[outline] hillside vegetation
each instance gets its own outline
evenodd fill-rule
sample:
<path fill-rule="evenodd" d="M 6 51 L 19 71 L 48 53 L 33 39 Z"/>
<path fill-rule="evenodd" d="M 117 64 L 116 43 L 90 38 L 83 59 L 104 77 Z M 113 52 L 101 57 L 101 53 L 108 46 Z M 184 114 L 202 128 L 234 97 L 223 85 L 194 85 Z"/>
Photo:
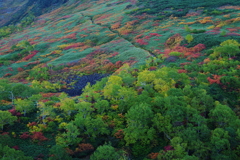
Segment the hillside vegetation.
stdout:
<path fill-rule="evenodd" d="M 56 1 L 56 7 L 44 1 L 30 5 L 34 8 L 46 6 L 46 11 L 41 15 L 31 12 L 17 20 L 18 22 L 0 28 L 0 159 L 22 160 L 35 159 L 66 160 L 70 159 L 113 160 L 146 160 L 150 159 L 163 160 L 221 160 L 235 160 L 240 158 L 240 83 L 239 79 L 240 71 L 240 1 L 200 1 L 196 3 L 190 0 L 177 1 L 153 0 L 148 1 L 136 0 L 88 0 L 80 1 Z M 20 3 L 13 4 L 19 7 Z"/>

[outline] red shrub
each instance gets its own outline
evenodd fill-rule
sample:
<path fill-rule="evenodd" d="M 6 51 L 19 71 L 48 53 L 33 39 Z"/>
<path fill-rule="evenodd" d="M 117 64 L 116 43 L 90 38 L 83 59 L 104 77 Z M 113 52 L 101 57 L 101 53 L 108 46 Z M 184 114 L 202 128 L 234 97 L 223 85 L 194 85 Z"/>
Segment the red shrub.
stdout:
<path fill-rule="evenodd" d="M 150 36 L 156 36 L 158 37 L 163 36 L 157 33 L 149 33 Z"/>
<path fill-rule="evenodd" d="M 28 60 L 35 56 L 38 52 L 39 51 L 32 51 L 31 54 L 28 55 L 21 60 L 23 60 L 27 61 Z"/>
<path fill-rule="evenodd" d="M 216 83 L 217 84 L 221 84 L 220 79 L 222 76 L 218 75 L 213 75 L 213 78 L 208 77 L 207 80 L 208 80 L 210 84 Z"/>
<path fill-rule="evenodd" d="M 138 39 L 142 36 L 144 35 L 142 34 L 135 36 L 134 39 Z"/>
<path fill-rule="evenodd" d="M 73 33 L 62 37 L 61 39 L 78 39 L 76 37 L 77 33 Z"/>
<path fill-rule="evenodd" d="M 178 73 L 187 73 L 187 70 L 181 69 L 180 70 L 179 68 Z"/>
<path fill-rule="evenodd" d="M 121 61 L 117 61 L 115 64 L 116 67 L 119 68 L 123 65 L 123 62 Z"/>
<path fill-rule="evenodd" d="M 148 42 L 146 42 L 142 39 L 138 39 L 135 41 L 141 45 L 148 45 Z"/>
<path fill-rule="evenodd" d="M 181 66 L 185 66 L 186 65 L 191 64 L 191 62 L 183 62 L 185 63 L 180 63 Z"/>
<path fill-rule="evenodd" d="M 82 143 L 80 144 L 79 144 L 77 148 L 76 147 L 75 152 L 84 152 L 93 151 L 94 149 L 94 148 L 91 144 L 87 143 Z"/>
<path fill-rule="evenodd" d="M 16 145 L 16 146 L 11 147 L 16 150 L 19 150 L 19 146 Z"/>
<path fill-rule="evenodd" d="M 33 61 L 35 62 L 31 62 L 26 65 L 23 66 L 26 67 L 30 65 L 40 64 L 39 63 L 41 62 L 39 61 Z"/>
<path fill-rule="evenodd" d="M 22 139 L 26 139 L 30 137 L 30 136 L 28 132 L 24 132 L 20 137 Z"/>
<path fill-rule="evenodd" d="M 20 67 L 16 69 L 19 71 L 17 72 L 21 72 L 25 70 L 24 69 Z"/>
<path fill-rule="evenodd" d="M 148 40 L 152 37 L 150 36 L 146 36 L 142 39 L 146 39 Z"/>
<path fill-rule="evenodd" d="M 7 77 L 13 75 L 11 73 L 7 73 L 2 77 Z"/>
<path fill-rule="evenodd" d="M 174 150 L 172 146 L 169 145 L 164 147 L 164 151 L 166 152 L 170 150 Z"/>
<path fill-rule="evenodd" d="M 154 152 L 151 153 L 147 156 L 151 159 L 156 159 L 159 153 L 152 153 Z"/>
<path fill-rule="evenodd" d="M 157 69 L 157 67 L 156 66 L 152 66 L 148 69 L 151 71 L 153 71 Z"/>
<path fill-rule="evenodd" d="M 14 116 L 21 116 L 22 114 L 21 113 L 16 111 L 16 109 L 9 109 L 11 110 L 7 110 Z"/>
<path fill-rule="evenodd" d="M 9 135 L 9 132 L 4 132 L 0 135 Z"/>
<path fill-rule="evenodd" d="M 118 29 L 121 25 L 121 23 L 119 22 L 116 23 L 111 26 L 111 29 Z"/>
<path fill-rule="evenodd" d="M 70 18 L 71 16 L 71 15 L 67 15 L 62 17 L 59 19 Z"/>
<path fill-rule="evenodd" d="M 13 71 L 13 68 L 12 67 L 8 67 L 9 72 L 10 71 Z"/>
<path fill-rule="evenodd" d="M 72 48 L 76 48 L 84 45 L 84 43 L 76 43 L 71 45 L 70 45 L 64 48 L 64 50 L 67 50 Z"/>
<path fill-rule="evenodd" d="M 114 135 L 116 138 L 121 139 L 124 137 L 124 133 L 123 129 L 121 129 L 117 131 Z"/>
<path fill-rule="evenodd" d="M 112 57 L 114 57 L 119 54 L 118 52 L 114 52 L 111 56 Z"/>
<path fill-rule="evenodd" d="M 38 124 L 36 122 L 32 122 L 27 124 L 29 125 L 27 126 L 34 126 Z"/>
<path fill-rule="evenodd" d="M 49 139 L 45 137 L 42 132 L 33 132 L 33 135 L 30 136 L 31 139 L 36 140 L 45 141 Z"/>

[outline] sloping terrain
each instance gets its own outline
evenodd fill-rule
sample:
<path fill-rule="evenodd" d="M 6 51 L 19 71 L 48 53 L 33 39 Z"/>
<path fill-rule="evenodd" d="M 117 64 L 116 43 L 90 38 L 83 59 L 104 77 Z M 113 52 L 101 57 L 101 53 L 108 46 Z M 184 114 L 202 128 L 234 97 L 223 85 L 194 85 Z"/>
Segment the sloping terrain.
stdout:
<path fill-rule="evenodd" d="M 35 15 L 36 16 L 38 16 L 44 13 L 55 9 L 59 6 L 67 2 L 65 1 L 67 0 L 55 0 L 51 1 L 43 0 L 37 0 L 33 1 L 29 0 L 1 0 L 0 3 L 0 19 L 1 17 L 0 23 L 0 27 L 8 25 L 13 24 L 19 23 L 23 18 L 28 16 L 31 13 Z"/>
<path fill-rule="evenodd" d="M 93 160 L 104 159 L 122 160 L 127 159 L 159 159 L 183 159 L 187 160 L 214 159 L 239 160 L 240 136 L 240 105 L 240 83 L 239 79 L 240 71 L 240 1 L 203 1 L 196 3 L 190 0 L 178 1 L 152 0 L 148 1 L 136 0 L 88 0 L 80 1 L 70 0 L 68 1 L 37 1 L 29 6 L 36 11 L 40 8 L 46 8 L 40 16 L 31 16 L 22 20 L 21 23 L 0 28 L 0 78 L 0 157 L 9 156 L 11 160 L 17 157 L 21 159 L 89 159 Z M 10 9 L 5 1 L 0 2 L 5 2 L 4 15 L 9 9 L 11 14 L 17 13 L 18 7 L 24 6 L 25 1 L 15 1 Z"/>

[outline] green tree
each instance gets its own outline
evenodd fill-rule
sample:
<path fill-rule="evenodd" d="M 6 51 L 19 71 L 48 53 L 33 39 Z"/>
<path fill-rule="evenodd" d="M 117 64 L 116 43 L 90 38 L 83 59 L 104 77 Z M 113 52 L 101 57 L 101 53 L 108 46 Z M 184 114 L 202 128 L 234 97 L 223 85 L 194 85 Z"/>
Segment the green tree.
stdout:
<path fill-rule="evenodd" d="M 27 98 L 34 94 L 35 92 L 35 90 L 28 86 L 24 84 L 18 83 L 14 84 L 16 83 L 11 84 L 12 86 L 12 90 L 15 96 L 16 97 Z"/>
<path fill-rule="evenodd" d="M 4 145 L 2 146 L 6 146 L 6 145 L 10 147 L 14 146 L 13 139 L 8 135 L 0 135 L 0 144 Z"/>
<path fill-rule="evenodd" d="M 48 159 L 51 160 L 64 160 L 62 159 L 67 160 L 73 159 L 67 154 L 66 150 L 61 146 L 59 145 L 55 145 L 49 150 L 51 155 L 53 155 Z"/>
<path fill-rule="evenodd" d="M 60 105 L 60 109 L 61 109 L 66 113 L 67 113 L 68 116 L 70 116 L 73 110 L 74 111 L 76 108 L 75 103 L 73 99 L 67 98 L 63 98 L 65 99 L 60 99 L 61 104 Z"/>
<path fill-rule="evenodd" d="M 31 79 L 38 80 L 42 80 L 40 81 L 44 80 L 48 80 L 50 75 L 49 74 L 48 69 L 47 67 L 43 67 L 41 68 L 36 68 L 32 69 L 29 73 L 29 78 Z M 47 81 L 46 81 L 45 83 L 51 83 Z"/>
<path fill-rule="evenodd" d="M 110 99 L 117 99 L 115 100 L 119 99 L 118 93 L 119 91 L 119 89 L 121 89 L 123 82 L 121 77 L 117 76 L 114 75 L 114 76 L 109 77 L 108 82 L 107 81 L 106 85 L 103 90 L 103 94 L 105 98 Z"/>
<path fill-rule="evenodd" d="M 3 131 L 3 126 L 7 124 L 11 124 L 10 125 L 14 123 L 15 120 L 16 122 L 17 118 L 16 116 L 12 116 L 12 114 L 10 112 L 6 111 L 1 111 L 0 109 L 0 127 Z"/>
<path fill-rule="evenodd" d="M 36 107 L 38 107 L 38 102 L 42 97 L 42 95 L 40 94 L 35 94 L 30 97 L 28 99 L 33 102 Z"/>
<path fill-rule="evenodd" d="M 87 116 L 85 119 L 84 116 L 81 114 L 77 114 L 76 117 L 73 122 L 79 129 L 81 132 L 89 136 L 89 137 L 96 138 L 98 136 L 106 134 L 109 134 L 108 125 L 104 123 L 104 122 L 101 117 L 93 118 L 91 116 Z"/>
<path fill-rule="evenodd" d="M 154 117 L 152 121 L 153 121 L 153 125 L 156 129 L 156 132 L 159 133 L 163 133 L 165 137 L 169 140 L 171 140 L 173 135 L 173 127 L 171 123 L 171 120 L 170 115 L 163 116 L 162 114 L 158 113 L 154 116 Z"/>
<path fill-rule="evenodd" d="M 61 146 L 66 147 L 71 145 L 75 145 L 81 142 L 82 139 L 78 137 L 80 134 L 80 132 L 77 126 L 72 122 L 69 123 L 63 128 L 67 131 L 63 133 L 63 134 L 56 137 L 56 143 Z"/>
<path fill-rule="evenodd" d="M 29 97 L 36 92 L 35 91 L 35 90 L 26 85 L 19 83 L 10 83 L 5 80 L 1 80 L 0 83 L 0 98 L 5 99 L 10 99 L 12 100 L 12 104 L 14 104 L 14 99 L 18 97 L 25 98 Z"/>
<path fill-rule="evenodd" d="M 107 144 L 101 146 L 100 145 L 92 155 L 91 154 L 90 160 L 118 160 L 121 156 L 122 155 L 118 152 L 117 152 L 115 148 L 110 145 L 105 145 Z"/>
<path fill-rule="evenodd" d="M 187 146 L 187 142 L 186 144 L 183 139 L 179 137 L 174 137 L 172 140 L 171 138 L 170 145 L 173 149 L 171 150 L 167 150 L 166 152 L 162 150 L 160 151 L 158 156 L 158 160 L 166 159 L 167 160 L 174 160 L 187 159 L 191 159 L 189 158 L 193 159 L 194 157 L 198 160 L 198 158 L 194 156 L 188 156 L 188 154 L 186 150 Z"/>
<path fill-rule="evenodd" d="M 212 156 L 211 154 L 212 158 L 213 159 L 217 158 L 217 157 L 221 159 L 229 158 L 231 158 L 223 154 L 223 155 L 221 154 L 225 152 L 224 151 L 230 150 L 230 145 L 228 132 L 221 128 L 215 128 L 217 129 L 213 130 L 210 142 L 211 144 Z M 223 158 L 224 156 L 226 158 Z M 220 158 L 221 156 L 222 158 Z"/>
<path fill-rule="evenodd" d="M 80 112 L 75 116 L 77 117 L 79 116 L 85 119 L 86 118 L 91 114 L 92 111 L 93 113 L 94 109 L 90 106 L 92 106 L 92 103 L 83 101 L 80 102 L 76 104 L 75 103 L 75 108 Z"/>
<path fill-rule="evenodd" d="M 53 112 L 53 107 L 51 106 L 45 105 L 45 103 L 41 102 L 39 102 L 38 109 L 39 107 L 40 116 L 42 120 L 43 124 L 46 124 L 46 119 L 47 115 L 49 117 L 54 117 L 55 116 L 55 112 Z"/>
<path fill-rule="evenodd" d="M 24 40 L 25 41 L 20 41 L 16 46 L 22 49 L 23 50 L 19 53 L 25 54 L 24 53 L 28 52 L 27 53 L 31 54 L 31 51 L 35 50 L 34 49 L 34 48 L 28 41 Z"/>
<path fill-rule="evenodd" d="M 100 114 L 102 114 L 109 109 L 109 102 L 106 100 L 101 100 L 97 101 L 94 105 L 94 107 L 98 110 L 96 111 Z"/>
<path fill-rule="evenodd" d="M 216 126 L 217 127 L 221 128 L 222 127 L 227 127 L 231 125 L 231 123 L 233 123 L 237 118 L 233 110 L 229 107 L 225 105 L 223 105 L 218 102 L 216 102 L 216 104 L 215 108 L 210 111 L 210 114 L 209 114 L 212 120 Z"/>
<path fill-rule="evenodd" d="M 188 42 L 189 43 L 194 39 L 192 35 L 190 34 L 189 34 L 185 36 L 185 38 Z"/>
<path fill-rule="evenodd" d="M 33 158 L 25 156 L 23 152 L 18 150 L 16 150 L 7 146 L 2 146 L 4 145 L 0 144 L 0 159 L 3 160 L 33 160 Z"/>
<path fill-rule="evenodd" d="M 138 104 L 140 105 L 136 105 L 130 108 L 126 115 L 127 121 L 127 128 L 124 129 L 124 139 L 127 143 L 127 145 L 135 143 L 136 141 L 140 141 L 144 144 L 148 144 L 154 139 L 155 129 L 150 126 L 152 117 L 153 117 L 153 113 L 149 105 L 145 104 Z"/>
<path fill-rule="evenodd" d="M 24 115 L 25 117 L 27 112 L 28 113 L 32 111 L 36 108 L 34 105 L 34 104 L 31 100 L 25 99 L 24 100 L 20 99 L 17 99 L 15 100 L 16 110 L 24 113 Z"/>

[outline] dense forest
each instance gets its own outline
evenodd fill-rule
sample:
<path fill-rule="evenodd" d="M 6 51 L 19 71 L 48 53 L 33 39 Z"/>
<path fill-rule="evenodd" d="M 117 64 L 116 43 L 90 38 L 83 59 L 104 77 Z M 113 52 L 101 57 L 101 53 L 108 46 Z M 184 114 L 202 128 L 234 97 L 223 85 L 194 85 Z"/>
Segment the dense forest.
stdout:
<path fill-rule="evenodd" d="M 38 1 L 27 8 L 28 12 L 9 25 L 0 27 L 0 159 L 7 160 L 129 160 L 234 160 L 240 159 L 240 19 L 240 2 L 232 0 L 226 1 L 205 0 L 197 2 L 190 0 L 152 0 L 146 1 L 138 0 L 72 0 L 64 1 Z M 39 8 L 46 6 L 44 12 L 36 14 L 32 9 Z"/>

